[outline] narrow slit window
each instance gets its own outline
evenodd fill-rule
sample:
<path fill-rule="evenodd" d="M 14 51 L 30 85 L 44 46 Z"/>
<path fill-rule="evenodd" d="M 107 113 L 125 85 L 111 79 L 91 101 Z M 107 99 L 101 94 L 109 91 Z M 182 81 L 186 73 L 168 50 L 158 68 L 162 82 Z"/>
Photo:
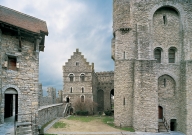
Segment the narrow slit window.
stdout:
<path fill-rule="evenodd" d="M 123 105 L 125 105 L 125 98 L 123 98 Z"/>
<path fill-rule="evenodd" d="M 82 86 L 82 93 L 84 93 L 84 88 Z"/>
<path fill-rule="evenodd" d="M 123 59 L 125 59 L 125 50 L 123 53 Z"/>
<path fill-rule="evenodd" d="M 166 15 L 163 15 L 163 22 L 165 26 L 167 23 L 167 19 Z"/>
<path fill-rule="evenodd" d="M 166 79 L 164 79 L 164 87 L 166 87 Z"/>
<path fill-rule="evenodd" d="M 71 94 L 73 92 L 73 88 L 71 86 L 70 91 Z"/>

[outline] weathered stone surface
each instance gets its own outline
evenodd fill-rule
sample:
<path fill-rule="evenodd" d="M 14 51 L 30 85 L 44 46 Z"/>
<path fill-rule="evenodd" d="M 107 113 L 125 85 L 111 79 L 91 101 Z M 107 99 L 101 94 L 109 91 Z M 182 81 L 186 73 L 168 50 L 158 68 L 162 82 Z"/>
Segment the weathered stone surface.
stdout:
<path fill-rule="evenodd" d="M 171 120 L 176 120 L 176 126 L 174 130 L 180 131 L 190 135 L 192 132 L 192 127 L 190 122 L 192 118 L 191 101 L 192 103 L 190 88 L 192 82 L 191 77 L 191 69 L 190 71 L 192 55 L 191 51 L 192 23 L 192 0 L 113 0 L 113 33 L 114 37 L 112 40 L 112 57 L 115 61 L 114 84 L 115 97 L 114 102 L 115 116 L 115 124 L 118 126 L 133 126 L 138 131 L 145 131 L 158 132 L 158 108 L 160 105 L 163 109 L 163 115 L 166 119 L 171 129 Z M 157 57 L 155 53 L 156 48 L 160 50 L 159 61 L 156 61 Z M 174 61 L 171 62 L 172 58 L 171 51 L 174 50 Z"/>

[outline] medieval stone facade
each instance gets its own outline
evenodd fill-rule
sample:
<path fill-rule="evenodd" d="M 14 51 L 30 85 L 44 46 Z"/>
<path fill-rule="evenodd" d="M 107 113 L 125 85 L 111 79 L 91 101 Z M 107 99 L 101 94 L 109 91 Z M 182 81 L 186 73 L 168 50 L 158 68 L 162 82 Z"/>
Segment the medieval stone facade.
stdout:
<path fill-rule="evenodd" d="M 74 52 L 70 59 L 65 64 L 63 67 L 63 81 L 64 85 L 63 94 L 63 99 L 64 101 L 72 104 L 73 111 L 77 111 L 75 107 L 74 102 L 79 99 L 82 103 L 83 102 L 87 99 L 92 99 L 90 100 L 96 103 L 97 103 L 97 108 L 96 105 L 93 109 L 94 112 L 100 111 L 103 112 L 104 110 L 111 109 L 113 105 L 112 106 L 113 102 L 111 99 L 114 92 L 113 90 L 114 86 L 113 78 L 114 76 L 113 72 L 101 72 L 95 73 L 94 69 L 94 65 L 92 62 L 91 66 L 86 60 L 82 54 L 77 48 L 75 53 Z"/>
<path fill-rule="evenodd" d="M 112 57 L 115 63 L 114 80 L 114 90 L 115 94 L 114 101 L 114 111 L 115 125 L 120 126 L 133 126 L 136 131 L 158 132 L 159 128 L 158 126 L 161 119 L 166 119 L 170 130 L 175 130 L 183 132 L 189 135 L 192 133 L 192 127 L 191 123 L 192 119 L 192 95 L 191 90 L 192 76 L 191 78 L 192 70 L 192 37 L 192 0 L 113 0 L 113 33 L 114 37 L 112 40 Z"/>

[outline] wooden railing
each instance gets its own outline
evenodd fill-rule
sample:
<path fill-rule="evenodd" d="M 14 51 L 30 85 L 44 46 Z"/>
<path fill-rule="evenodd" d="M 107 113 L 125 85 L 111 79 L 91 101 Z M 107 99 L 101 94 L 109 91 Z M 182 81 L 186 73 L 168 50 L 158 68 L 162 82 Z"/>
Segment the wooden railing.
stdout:
<path fill-rule="evenodd" d="M 169 123 L 168 125 L 167 121 L 163 115 L 163 122 L 165 127 L 168 133 L 169 129 Z"/>

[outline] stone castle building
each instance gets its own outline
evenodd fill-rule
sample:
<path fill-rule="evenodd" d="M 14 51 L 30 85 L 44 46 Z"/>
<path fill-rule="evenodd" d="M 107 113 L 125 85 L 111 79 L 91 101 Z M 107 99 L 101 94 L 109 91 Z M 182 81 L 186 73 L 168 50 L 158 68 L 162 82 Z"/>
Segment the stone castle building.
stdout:
<path fill-rule="evenodd" d="M 14 117 L 16 122 L 16 126 L 17 130 L 17 134 L 31 134 L 32 132 L 37 135 L 37 130 L 38 126 L 42 126 L 49 121 L 61 115 L 64 109 L 61 96 L 63 92 L 59 91 L 59 97 L 57 100 L 55 90 L 54 88 L 48 88 L 48 97 L 42 97 L 42 86 L 39 82 L 39 55 L 40 51 L 44 52 L 45 41 L 45 37 L 48 33 L 46 22 L 36 18 L 19 12 L 2 6 L 0 6 L 0 124 L 4 124 L 6 118 Z M 0 134 L 5 134 L 2 129 L 4 125 L 0 125 Z"/>
<path fill-rule="evenodd" d="M 39 55 L 40 51 L 44 51 L 44 47 L 45 37 L 48 33 L 46 22 L 41 20 L 21 13 L 5 7 L 0 6 L 0 62 L 0 74 L 1 102 L 1 107 L 0 111 L 1 117 L 0 119 L 1 123 L 4 122 L 4 118 L 9 117 L 13 115 L 13 102 L 15 105 L 15 114 L 22 113 L 29 113 L 37 111 L 38 107 L 39 107 L 38 103 L 39 85 Z"/>
<path fill-rule="evenodd" d="M 161 121 L 167 120 L 167 124 L 166 128 L 183 132 L 189 135 L 192 133 L 192 94 L 191 90 L 192 78 L 192 6 L 192 0 L 113 0 L 113 33 L 114 37 L 112 40 L 112 57 L 115 63 L 114 76 L 114 113 L 115 125 L 120 126 L 132 126 L 137 131 L 158 132 Z"/>
<path fill-rule="evenodd" d="M 64 85 L 63 90 L 63 100 L 68 103 L 71 103 L 72 110 L 73 112 L 78 111 L 74 106 L 74 102 L 79 99 L 80 99 L 81 102 L 85 102 L 88 99 L 92 99 L 90 100 L 98 104 L 97 105 L 96 107 L 94 107 L 92 111 L 96 112 L 99 111 L 103 112 L 104 110 L 111 109 L 113 103 L 111 99 L 111 95 L 113 95 L 114 84 L 113 80 L 113 76 L 114 76 L 113 72 L 96 72 L 95 74 L 94 67 L 94 63 L 90 64 L 86 60 L 82 54 L 79 50 L 80 49 L 76 49 L 76 52 L 74 52 L 70 59 L 65 64 L 63 67 L 63 81 Z"/>

